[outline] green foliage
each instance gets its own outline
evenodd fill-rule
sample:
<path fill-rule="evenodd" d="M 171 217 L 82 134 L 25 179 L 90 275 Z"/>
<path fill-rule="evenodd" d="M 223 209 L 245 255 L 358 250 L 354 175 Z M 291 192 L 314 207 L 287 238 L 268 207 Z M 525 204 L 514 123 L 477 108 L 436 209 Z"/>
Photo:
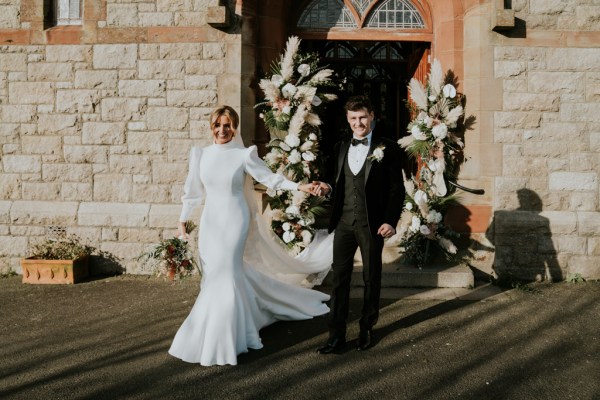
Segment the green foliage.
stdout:
<path fill-rule="evenodd" d="M 584 277 L 579 273 L 568 273 L 566 281 L 569 283 L 581 283 L 586 281 Z"/>
<path fill-rule="evenodd" d="M 36 244 L 31 247 L 31 258 L 37 259 L 54 260 L 74 260 L 82 257 L 91 255 L 98 251 L 95 247 L 82 243 L 79 237 L 75 235 L 68 235 L 70 236 L 55 238 L 47 238 L 44 242 Z"/>

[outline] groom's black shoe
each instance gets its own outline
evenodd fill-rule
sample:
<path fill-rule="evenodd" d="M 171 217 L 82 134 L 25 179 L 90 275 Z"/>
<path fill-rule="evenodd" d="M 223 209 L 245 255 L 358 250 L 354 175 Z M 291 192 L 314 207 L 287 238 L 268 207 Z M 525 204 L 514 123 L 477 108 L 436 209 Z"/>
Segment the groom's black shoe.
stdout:
<path fill-rule="evenodd" d="M 367 329 L 363 330 L 361 329 L 359 334 L 357 348 L 356 346 L 356 350 L 360 351 L 365 350 L 371 347 L 372 343 L 372 331 L 371 329 Z"/>
<path fill-rule="evenodd" d="M 346 342 L 345 339 L 335 338 L 330 338 L 324 346 L 317 349 L 318 354 L 327 354 L 336 353 L 342 350 L 346 346 Z"/>

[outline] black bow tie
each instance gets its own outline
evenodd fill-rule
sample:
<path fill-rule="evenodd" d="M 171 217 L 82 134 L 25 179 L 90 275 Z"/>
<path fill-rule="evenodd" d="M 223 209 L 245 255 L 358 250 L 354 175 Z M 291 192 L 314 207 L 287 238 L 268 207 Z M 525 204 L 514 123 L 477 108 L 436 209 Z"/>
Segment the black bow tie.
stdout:
<path fill-rule="evenodd" d="M 368 138 L 364 138 L 359 140 L 360 139 L 352 138 L 351 142 L 352 146 L 355 146 L 360 144 L 367 145 L 368 145 Z"/>

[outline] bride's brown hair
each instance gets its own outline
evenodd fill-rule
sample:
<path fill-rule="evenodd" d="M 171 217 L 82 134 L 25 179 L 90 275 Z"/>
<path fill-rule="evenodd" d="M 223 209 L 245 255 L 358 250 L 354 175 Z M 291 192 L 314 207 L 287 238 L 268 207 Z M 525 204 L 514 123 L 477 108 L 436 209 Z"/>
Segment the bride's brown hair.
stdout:
<path fill-rule="evenodd" d="M 210 125 L 211 129 L 214 129 L 214 125 L 217 120 L 222 116 L 227 116 L 230 120 L 232 124 L 234 130 L 237 130 L 239 123 L 239 117 L 236 111 L 232 107 L 224 105 L 217 108 L 211 113 L 210 120 Z"/>

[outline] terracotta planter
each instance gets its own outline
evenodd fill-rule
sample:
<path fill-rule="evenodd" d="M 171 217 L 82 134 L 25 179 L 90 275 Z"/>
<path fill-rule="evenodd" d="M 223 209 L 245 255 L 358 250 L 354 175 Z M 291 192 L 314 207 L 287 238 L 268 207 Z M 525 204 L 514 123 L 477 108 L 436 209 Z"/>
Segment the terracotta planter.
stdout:
<path fill-rule="evenodd" d="M 48 260 L 28 258 L 21 260 L 23 283 L 38 284 L 72 284 L 77 283 L 88 277 L 89 273 L 88 265 L 89 255 L 75 260 Z"/>

